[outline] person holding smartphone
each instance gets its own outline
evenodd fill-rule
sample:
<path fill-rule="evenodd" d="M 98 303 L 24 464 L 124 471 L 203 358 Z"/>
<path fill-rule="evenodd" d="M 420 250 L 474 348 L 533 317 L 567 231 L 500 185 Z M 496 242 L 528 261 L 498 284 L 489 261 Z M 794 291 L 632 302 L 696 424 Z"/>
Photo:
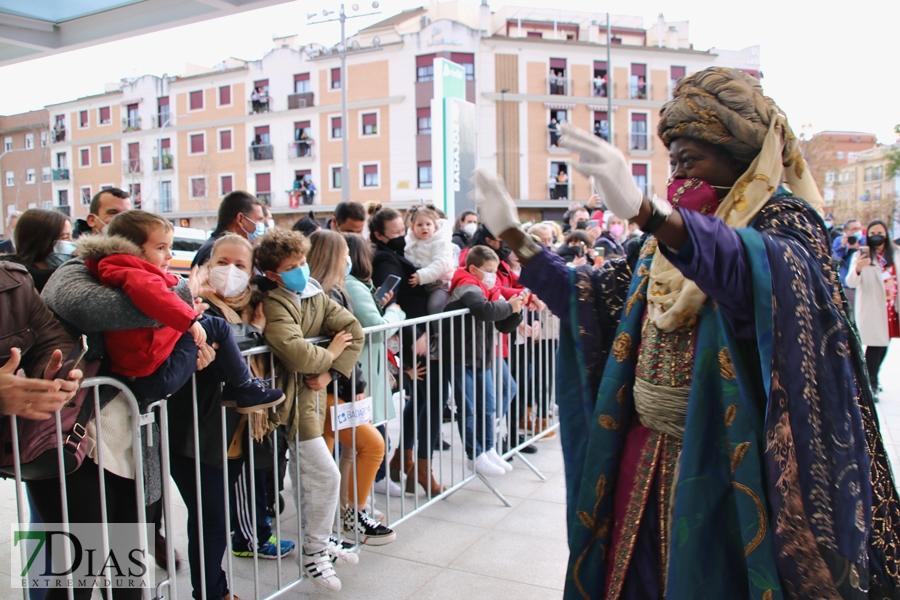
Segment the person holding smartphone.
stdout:
<path fill-rule="evenodd" d="M 843 234 L 833 241 L 832 246 L 833 259 L 838 262 L 841 282 L 844 288 L 852 309 L 855 301 L 855 289 L 848 287 L 846 283 L 846 279 L 850 265 L 854 255 L 865 242 L 865 237 L 861 223 L 858 219 L 850 219 L 844 223 Z"/>
<path fill-rule="evenodd" d="M 890 240 L 886 224 L 879 219 L 869 223 L 867 243 L 854 254 L 846 278 L 846 287 L 856 290 L 855 316 L 862 342 L 866 346 L 865 357 L 869 379 L 876 402 L 882 389 L 879 383 L 879 371 L 887 353 L 890 339 L 900 337 L 900 324 L 896 305 L 898 286 L 895 259 L 898 249 Z"/>

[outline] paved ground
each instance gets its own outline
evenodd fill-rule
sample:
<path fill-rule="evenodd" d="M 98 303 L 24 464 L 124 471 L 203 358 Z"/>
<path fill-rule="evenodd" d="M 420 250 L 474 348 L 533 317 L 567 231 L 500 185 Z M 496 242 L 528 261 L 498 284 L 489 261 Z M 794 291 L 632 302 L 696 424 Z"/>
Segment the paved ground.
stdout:
<path fill-rule="evenodd" d="M 397 526 L 397 542 L 381 547 L 363 547 L 360 565 L 339 570 L 344 588 L 339 596 L 321 591 L 306 580 L 285 594 L 286 598 L 332 598 L 377 600 L 510 598 L 544 600 L 561 597 L 567 556 L 564 525 L 565 499 L 562 457 L 557 440 L 539 442 L 539 453 L 528 458 L 548 477 L 543 483 L 519 461 L 514 461 L 514 472 L 493 480 L 513 507 L 507 508 L 479 481 L 474 481 L 445 500 L 440 500 Z M 878 408 L 882 433 L 894 473 L 900 473 L 900 347 L 895 346 L 888 355 L 882 371 L 883 396 Z M 244 600 L 255 598 L 253 560 L 234 558 L 233 590 Z M 0 480 L 0 524 L 15 521 L 15 500 L 11 483 Z M 10 536 L 0 535 L 0 586 L 5 590 L 9 570 Z M 261 594 L 274 590 L 277 575 L 275 563 L 260 561 Z M 190 599 L 190 585 L 186 565 L 178 575 L 179 598 Z M 286 531 L 297 531 L 294 508 L 289 500 L 282 525 Z M 283 562 L 284 580 L 294 579 L 297 571 L 293 560 Z M 182 533 L 176 536 L 176 547 L 186 556 L 186 536 Z M 182 524 L 185 512 L 180 500 L 175 509 Z M 391 514 L 399 510 L 397 499 L 393 499 Z M 406 511 L 411 510 L 411 496 L 406 496 Z M 10 593 L 0 592 L 2 598 L 13 597 Z"/>

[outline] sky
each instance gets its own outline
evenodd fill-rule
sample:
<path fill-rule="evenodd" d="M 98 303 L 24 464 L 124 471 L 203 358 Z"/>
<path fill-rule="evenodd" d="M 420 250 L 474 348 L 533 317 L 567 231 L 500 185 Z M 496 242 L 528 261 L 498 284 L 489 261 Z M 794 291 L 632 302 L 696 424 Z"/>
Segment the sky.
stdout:
<path fill-rule="evenodd" d="M 703 0 L 611 0 L 603 4 L 581 0 L 555 0 L 561 10 L 596 11 L 643 17 L 645 28 L 653 25 L 662 11 L 667 21 L 690 21 L 690 40 L 698 51 L 714 47 L 733 50 L 760 44 L 764 91 L 783 108 L 797 134 L 831 130 L 874 132 L 883 144 L 897 141 L 894 126 L 900 123 L 900 78 L 897 74 L 896 38 L 900 12 L 900 1 L 861 5 L 855 10 L 849 4 L 814 4 L 797 0 L 758 0 L 744 3 Z M 186 61 L 210 67 L 231 56 L 250 60 L 260 58 L 272 48 L 272 37 L 299 33 L 300 39 L 332 45 L 339 41 L 339 24 L 307 25 L 307 11 L 337 8 L 335 0 L 302 0 L 0 68 L 0 83 L 6 92 L 0 96 L 0 114 L 14 114 L 104 91 L 104 84 L 146 74 L 182 74 Z M 421 0 L 380 0 L 381 16 L 353 18 L 346 23 L 348 34 L 397 12 L 423 5 Z M 506 4 L 546 9 L 546 0 L 489 1 L 494 11 Z M 372 3 L 357 0 L 363 13 Z M 475 5 L 479 0 L 464 0 Z"/>

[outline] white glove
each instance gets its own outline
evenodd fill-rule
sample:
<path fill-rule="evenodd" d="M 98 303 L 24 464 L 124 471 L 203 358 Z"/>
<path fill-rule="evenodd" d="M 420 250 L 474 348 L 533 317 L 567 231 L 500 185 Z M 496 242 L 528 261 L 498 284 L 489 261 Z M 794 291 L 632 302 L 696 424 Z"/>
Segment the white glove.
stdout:
<path fill-rule="evenodd" d="M 482 221 L 495 236 L 499 236 L 502 232 L 519 227 L 520 223 L 517 210 L 502 181 L 499 177 L 482 168 L 474 170 L 471 181 L 475 189 L 469 193 L 469 197 L 475 204 Z"/>
<path fill-rule="evenodd" d="M 585 176 L 593 177 L 596 190 L 609 209 L 617 216 L 623 219 L 631 219 L 639 213 L 644 195 L 635 183 L 629 168 L 622 153 L 612 145 L 601 138 L 563 122 L 560 127 L 561 135 L 558 145 L 580 154 L 580 162 L 572 164 L 574 168 Z"/>

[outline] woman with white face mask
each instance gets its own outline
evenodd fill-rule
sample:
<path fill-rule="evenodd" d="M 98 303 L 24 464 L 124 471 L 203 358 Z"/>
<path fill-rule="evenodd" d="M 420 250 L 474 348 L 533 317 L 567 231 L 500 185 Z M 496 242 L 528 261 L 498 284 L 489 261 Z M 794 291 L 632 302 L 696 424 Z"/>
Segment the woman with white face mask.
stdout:
<path fill-rule="evenodd" d="M 478 224 L 477 214 L 471 210 L 464 210 L 457 218 L 452 238 L 452 242 L 461 250 L 465 249 L 471 246 L 472 238 L 477 230 Z"/>
<path fill-rule="evenodd" d="M 271 438 L 264 438 L 266 418 L 264 412 L 252 413 L 246 421 L 231 408 L 226 411 L 226 437 L 229 442 L 228 459 L 222 456 L 222 436 L 220 388 L 205 371 L 198 371 L 196 378 L 197 429 L 199 436 L 201 475 L 200 487 L 203 491 L 205 572 L 201 568 L 199 552 L 192 550 L 199 547 L 199 533 L 196 527 L 188 529 L 190 567 L 193 589 L 199 594 L 201 577 L 205 575 L 207 590 L 215 590 L 225 596 L 228 592 L 228 581 L 220 566 L 226 549 L 225 526 L 225 510 L 231 511 L 232 545 L 234 556 L 272 558 L 289 555 L 294 549 L 294 542 L 274 538 L 274 524 L 267 525 L 266 510 L 277 498 L 267 497 L 265 485 L 267 472 L 275 467 Z M 209 307 L 204 314 L 224 318 L 232 328 L 235 340 L 241 350 L 264 345 L 263 332 L 267 324 L 260 304 L 253 304 L 254 288 L 250 282 L 253 273 L 252 246 L 246 239 L 238 235 L 227 233 L 214 244 L 209 262 L 205 263 L 208 291 L 201 296 Z M 188 506 L 189 515 L 196 510 L 194 451 L 194 426 L 192 386 L 190 382 L 169 399 L 169 420 L 172 475 Z M 267 359 L 251 360 L 250 367 L 255 376 L 268 377 Z M 249 460 L 251 446 L 248 442 L 248 427 L 258 443 L 252 444 L 255 473 L 255 489 L 251 487 Z M 230 505 L 221 493 L 225 476 L 230 479 Z M 252 504 L 248 495 L 255 492 L 257 530 L 253 531 Z M 192 514 L 188 521 L 197 523 L 197 514 Z M 235 489 L 246 490 L 246 495 L 236 494 Z M 253 548 L 253 538 L 260 543 Z"/>
<path fill-rule="evenodd" d="M 57 211 L 42 209 L 29 209 L 20 217 L 15 230 L 15 242 L 16 254 L 3 257 L 3 259 L 24 265 L 33 279 L 36 291 L 40 292 L 55 270 L 61 265 L 73 257 L 75 246 L 72 236 L 72 224 L 63 214 Z"/>

